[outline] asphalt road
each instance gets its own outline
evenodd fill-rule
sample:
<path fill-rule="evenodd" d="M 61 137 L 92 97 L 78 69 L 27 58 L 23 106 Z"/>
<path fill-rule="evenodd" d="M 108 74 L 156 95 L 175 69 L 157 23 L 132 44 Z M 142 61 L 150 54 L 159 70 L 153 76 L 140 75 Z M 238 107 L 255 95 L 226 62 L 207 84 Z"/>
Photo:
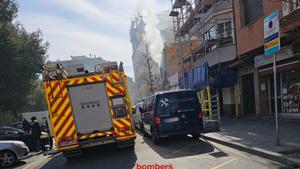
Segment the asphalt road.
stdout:
<path fill-rule="evenodd" d="M 242 169 L 261 169 L 278 168 L 284 166 L 277 163 L 255 156 L 227 147 L 200 139 L 198 140 L 194 140 L 190 137 L 178 137 L 165 139 L 159 146 L 153 145 L 149 138 L 144 139 L 142 136 L 138 135 L 134 151 L 127 149 L 118 149 L 112 145 L 101 146 L 96 149 L 89 149 L 84 151 L 82 157 L 73 159 L 68 161 L 60 154 L 49 156 L 38 155 L 26 160 L 17 166 L 18 169 L 33 169 L 37 168 L 48 169 L 52 169 L 56 168 L 63 169 L 125 169 L 138 168 L 145 169 L 148 165 L 157 166 L 164 166 L 164 169 Z"/>

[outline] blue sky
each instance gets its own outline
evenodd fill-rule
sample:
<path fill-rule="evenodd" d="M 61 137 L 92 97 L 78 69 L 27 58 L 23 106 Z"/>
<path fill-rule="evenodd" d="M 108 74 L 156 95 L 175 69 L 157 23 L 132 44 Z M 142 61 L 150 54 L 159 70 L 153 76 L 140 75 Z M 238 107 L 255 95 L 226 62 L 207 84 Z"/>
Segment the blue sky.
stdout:
<path fill-rule="evenodd" d="M 70 59 L 70 55 L 84 55 L 95 54 L 107 60 L 116 61 L 123 61 L 125 66 L 125 70 L 129 76 L 133 76 L 131 56 L 132 52 L 129 35 L 130 22 L 137 8 L 153 8 L 156 10 L 166 9 L 170 8 L 170 0 L 17 0 L 19 7 L 19 12 L 16 21 L 20 21 L 29 32 L 34 31 L 38 29 L 42 29 L 44 40 L 49 42 L 50 46 L 48 51 L 49 59 L 53 61 Z"/>

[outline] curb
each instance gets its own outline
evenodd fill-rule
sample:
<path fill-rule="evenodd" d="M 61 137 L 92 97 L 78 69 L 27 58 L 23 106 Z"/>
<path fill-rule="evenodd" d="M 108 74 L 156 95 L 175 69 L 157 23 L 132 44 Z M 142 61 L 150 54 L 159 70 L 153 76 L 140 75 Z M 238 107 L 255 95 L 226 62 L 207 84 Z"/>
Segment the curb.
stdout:
<path fill-rule="evenodd" d="M 201 134 L 201 138 L 208 140 L 236 149 L 252 154 L 268 159 L 274 161 L 287 165 L 291 167 L 300 167 L 300 159 L 295 158 L 285 155 L 270 151 L 254 147 L 250 147 L 237 143 L 233 143 L 225 141 L 211 137 Z"/>

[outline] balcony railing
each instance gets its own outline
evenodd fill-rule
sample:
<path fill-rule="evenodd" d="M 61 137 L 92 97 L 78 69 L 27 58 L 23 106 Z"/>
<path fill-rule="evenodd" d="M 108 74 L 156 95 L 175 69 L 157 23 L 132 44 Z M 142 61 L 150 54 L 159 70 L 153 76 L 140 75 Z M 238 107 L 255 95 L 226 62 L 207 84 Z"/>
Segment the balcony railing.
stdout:
<path fill-rule="evenodd" d="M 294 11 L 298 9 L 300 9 L 300 0 L 285 0 L 283 3 L 283 16 L 287 16 L 288 15 Z"/>
<path fill-rule="evenodd" d="M 290 32 L 299 28 L 300 28 L 300 24 L 299 20 L 300 16 L 300 0 L 286 0 L 283 4 L 283 16 L 280 20 L 281 31 L 285 33 Z"/>

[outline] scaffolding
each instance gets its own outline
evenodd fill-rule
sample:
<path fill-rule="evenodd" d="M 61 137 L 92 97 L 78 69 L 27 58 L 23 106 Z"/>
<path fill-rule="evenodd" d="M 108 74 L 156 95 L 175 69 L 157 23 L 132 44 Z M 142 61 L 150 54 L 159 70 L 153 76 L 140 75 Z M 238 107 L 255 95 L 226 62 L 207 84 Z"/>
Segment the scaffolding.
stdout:
<path fill-rule="evenodd" d="M 169 16 L 173 17 L 173 26 L 175 39 L 175 43 L 178 44 L 177 50 L 180 55 L 180 62 L 178 65 L 181 72 L 182 78 L 184 82 L 185 80 L 184 74 L 185 70 L 184 65 L 184 60 L 188 59 L 187 58 L 187 57 L 191 57 L 190 61 L 191 65 L 193 61 L 192 56 L 192 38 L 190 32 L 191 27 L 194 25 L 194 18 L 195 10 L 194 10 L 196 5 L 194 0 L 171 0 L 171 3 L 172 9 Z M 189 42 L 189 52 L 188 56 L 184 56 L 183 47 L 183 42 Z M 186 88 L 185 83 L 184 84 L 184 88 Z"/>
<path fill-rule="evenodd" d="M 217 55 L 218 59 L 217 64 L 220 69 L 223 58 L 221 58 L 220 48 L 225 47 L 227 45 L 231 45 L 235 43 L 233 36 L 234 34 L 233 18 L 228 11 L 232 10 L 232 1 L 222 0 L 171 0 L 172 9 L 170 14 L 173 18 L 173 25 L 175 41 L 178 45 L 178 52 L 180 55 L 180 63 L 178 64 L 182 81 L 185 82 L 186 78 L 184 74 L 186 72 L 191 68 L 195 67 L 208 61 L 210 52 L 217 50 Z M 198 94 L 201 102 L 202 108 L 206 117 L 210 119 L 220 120 L 220 91 L 212 88 L 212 87 L 208 85 L 202 87 Z M 183 42 L 189 42 L 189 54 L 185 55 L 183 54 L 182 45 Z M 192 41 L 195 37 L 199 43 L 196 49 L 192 49 Z M 186 88 L 186 84 L 184 82 L 182 87 Z M 224 15 L 220 16 L 220 13 L 227 13 Z M 188 63 L 187 66 L 184 64 Z M 190 62 L 185 62 L 187 60 Z"/>

